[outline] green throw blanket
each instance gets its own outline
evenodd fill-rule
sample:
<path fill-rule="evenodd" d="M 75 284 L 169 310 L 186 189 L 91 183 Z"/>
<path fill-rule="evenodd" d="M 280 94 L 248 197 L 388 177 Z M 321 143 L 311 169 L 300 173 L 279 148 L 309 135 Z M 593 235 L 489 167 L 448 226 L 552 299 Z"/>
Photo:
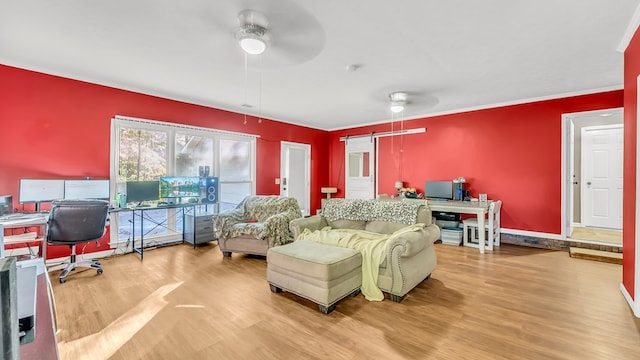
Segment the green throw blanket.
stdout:
<path fill-rule="evenodd" d="M 326 244 L 355 249 L 360 251 L 362 255 L 362 283 L 361 290 L 366 299 L 370 301 L 382 301 L 384 298 L 382 291 L 378 288 L 377 283 L 379 272 L 379 267 L 383 263 L 386 256 L 388 240 L 393 239 L 405 233 L 413 231 L 418 231 L 424 228 L 424 224 L 418 223 L 401 229 L 391 234 L 381 234 L 361 230 L 345 229 L 334 229 L 327 227 L 320 230 L 312 231 L 305 229 L 299 236 L 297 240 L 306 239 Z"/>

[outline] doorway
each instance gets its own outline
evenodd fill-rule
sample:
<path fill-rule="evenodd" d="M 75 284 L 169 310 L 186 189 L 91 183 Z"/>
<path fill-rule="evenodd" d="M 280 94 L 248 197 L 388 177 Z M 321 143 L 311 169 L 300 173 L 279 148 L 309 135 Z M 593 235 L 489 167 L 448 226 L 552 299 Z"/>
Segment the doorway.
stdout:
<path fill-rule="evenodd" d="M 296 198 L 304 217 L 310 215 L 310 156 L 311 146 L 308 144 L 304 144 L 289 142 L 281 142 L 281 168 L 280 195 Z"/>
<path fill-rule="evenodd" d="M 621 219 L 616 219 L 619 213 L 621 218 L 622 190 L 622 181 L 617 185 L 611 185 L 614 181 L 609 181 L 604 189 L 600 178 L 616 178 L 610 174 L 619 172 L 622 177 L 622 144 L 623 108 L 616 108 L 577 113 L 562 114 L 562 147 L 563 151 L 562 188 L 562 237 L 579 242 L 601 243 L 606 244 L 612 243 L 621 244 Z M 619 152 L 612 149 L 618 145 L 601 145 L 604 138 L 608 143 L 619 130 Z M 611 133 L 599 131 L 607 128 L 616 129 Z"/>

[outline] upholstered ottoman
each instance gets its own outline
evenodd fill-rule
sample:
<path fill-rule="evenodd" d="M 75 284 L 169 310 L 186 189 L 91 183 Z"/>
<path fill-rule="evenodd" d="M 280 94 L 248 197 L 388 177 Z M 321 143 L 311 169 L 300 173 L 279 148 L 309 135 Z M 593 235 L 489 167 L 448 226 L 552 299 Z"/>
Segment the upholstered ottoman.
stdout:
<path fill-rule="evenodd" d="M 318 303 L 320 312 L 327 314 L 334 310 L 337 302 L 348 295 L 356 296 L 360 290 L 362 279 L 361 269 L 362 259 L 359 251 L 352 249 L 321 244 L 310 240 L 300 240 L 286 245 L 270 248 L 267 253 L 267 278 L 272 292 L 277 293 L 284 290 Z"/>

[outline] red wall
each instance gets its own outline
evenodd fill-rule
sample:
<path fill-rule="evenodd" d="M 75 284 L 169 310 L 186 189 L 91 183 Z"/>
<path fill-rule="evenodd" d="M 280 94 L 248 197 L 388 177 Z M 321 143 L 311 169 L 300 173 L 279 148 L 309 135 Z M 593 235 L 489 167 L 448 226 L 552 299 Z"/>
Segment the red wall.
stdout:
<path fill-rule="evenodd" d="M 637 127 L 637 78 L 640 73 L 640 35 L 637 30 L 624 55 L 624 181 L 623 186 L 625 193 L 623 204 L 623 285 L 632 298 L 635 298 L 634 290 L 636 267 L 635 255 L 636 251 L 636 230 L 635 226 L 636 218 L 636 185 Z"/>
<path fill-rule="evenodd" d="M 506 228 L 556 234 L 561 234 L 561 150 L 562 114 L 600 109 L 621 107 L 623 103 L 623 92 L 620 90 L 597 94 L 572 97 L 406 121 L 402 125 L 404 129 L 426 127 L 427 133 L 381 138 L 379 154 L 379 193 L 394 194 L 394 180 L 403 180 L 406 187 L 414 187 L 423 192 L 425 180 L 451 180 L 461 176 L 465 177 L 472 196 L 487 192 L 489 199 L 500 199 L 504 202 L 501 214 L 502 225 Z M 339 137 L 391 131 L 391 123 L 331 132 L 330 182 L 339 188 L 338 198 L 344 195 L 344 142 L 339 141 Z M 398 130 L 402 126 L 396 122 L 393 127 Z"/>
<path fill-rule="evenodd" d="M 110 130 L 111 119 L 116 115 L 121 115 L 259 135 L 257 142 L 257 194 L 279 194 L 279 185 L 275 185 L 275 178 L 280 177 L 280 141 L 287 141 L 311 144 L 311 210 L 320 207 L 320 186 L 326 186 L 328 155 L 327 147 L 328 132 L 265 119 L 260 122 L 249 116 L 247 125 L 243 124 L 244 116 L 240 114 L 141 94 L 35 72 L 0 65 L 0 128 L 3 135 L 0 144 L 0 194 L 14 194 L 14 206 L 18 206 L 19 179 L 24 177 L 45 178 L 77 178 L 84 177 L 109 178 Z M 62 256 L 68 252 L 52 246 L 49 250 L 50 257 Z M 100 249 L 91 244 L 86 251 L 91 251 L 108 249 L 108 241 L 102 241 Z M 33 205 L 25 205 L 23 210 L 33 210 Z"/>

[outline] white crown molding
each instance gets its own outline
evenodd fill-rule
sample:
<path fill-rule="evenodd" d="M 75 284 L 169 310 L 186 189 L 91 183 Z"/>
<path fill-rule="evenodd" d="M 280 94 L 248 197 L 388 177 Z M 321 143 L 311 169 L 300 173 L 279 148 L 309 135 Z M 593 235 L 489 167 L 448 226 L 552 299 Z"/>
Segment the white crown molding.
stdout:
<path fill-rule="evenodd" d="M 628 25 L 626 30 L 616 49 L 619 52 L 624 53 L 640 24 L 640 5 L 638 5 L 629 24 Z"/>
<path fill-rule="evenodd" d="M 553 100 L 577 96 L 588 95 L 618 90 L 623 90 L 623 84 L 614 86 L 598 88 L 580 91 L 557 94 L 533 98 L 529 98 L 505 102 L 489 104 L 473 107 L 463 108 L 439 112 L 422 114 L 404 118 L 401 121 L 406 121 L 461 113 L 510 106 L 530 103 L 542 101 Z M 336 131 L 390 123 L 390 118 L 378 121 L 359 124 L 355 126 L 335 128 L 330 129 L 326 131 Z M 397 119 L 396 122 L 401 120 Z"/>

